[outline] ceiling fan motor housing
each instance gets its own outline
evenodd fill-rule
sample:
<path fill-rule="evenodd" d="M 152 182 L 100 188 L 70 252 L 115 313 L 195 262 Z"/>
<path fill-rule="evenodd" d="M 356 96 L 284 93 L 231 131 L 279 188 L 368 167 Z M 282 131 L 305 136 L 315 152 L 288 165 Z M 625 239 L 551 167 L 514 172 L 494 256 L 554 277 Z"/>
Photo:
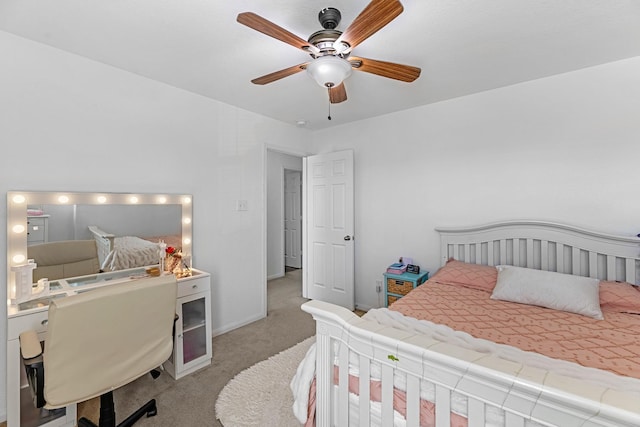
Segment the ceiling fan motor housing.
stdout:
<path fill-rule="evenodd" d="M 339 10 L 335 8 L 329 7 L 330 8 L 325 8 L 320 11 L 318 15 L 318 19 L 320 23 L 324 29 L 335 29 L 339 25 L 341 18 L 341 14 Z"/>
<path fill-rule="evenodd" d="M 336 52 L 336 48 L 333 43 L 339 38 L 342 33 L 340 31 L 332 29 L 325 29 L 317 31 L 310 36 L 308 40 L 313 45 L 320 51 L 319 54 L 311 55 L 315 57 L 322 56 L 329 54 L 334 55 Z"/>

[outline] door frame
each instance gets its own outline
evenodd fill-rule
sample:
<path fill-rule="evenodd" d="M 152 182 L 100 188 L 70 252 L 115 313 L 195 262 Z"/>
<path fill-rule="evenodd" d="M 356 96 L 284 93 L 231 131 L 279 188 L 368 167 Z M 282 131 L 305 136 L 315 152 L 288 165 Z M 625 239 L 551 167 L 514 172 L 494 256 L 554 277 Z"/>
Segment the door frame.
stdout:
<path fill-rule="evenodd" d="M 268 266 L 267 253 L 268 249 L 267 234 L 267 202 L 268 190 L 267 192 L 268 170 L 268 151 L 280 153 L 303 158 L 314 154 L 305 150 L 285 147 L 270 143 L 265 143 L 263 150 L 263 213 L 262 223 L 263 233 L 262 239 L 263 255 L 263 271 L 264 283 L 261 297 L 263 305 L 262 313 L 262 317 L 266 317 L 267 313 L 267 296 Z M 306 192 L 303 185 L 302 192 L 303 204 Z M 302 216 L 303 226 L 304 228 L 305 214 L 303 209 Z M 303 281 L 303 294 L 305 294 L 304 283 Z M 304 173 L 302 177 L 304 181 Z M 281 191 L 285 191 L 283 187 Z"/>

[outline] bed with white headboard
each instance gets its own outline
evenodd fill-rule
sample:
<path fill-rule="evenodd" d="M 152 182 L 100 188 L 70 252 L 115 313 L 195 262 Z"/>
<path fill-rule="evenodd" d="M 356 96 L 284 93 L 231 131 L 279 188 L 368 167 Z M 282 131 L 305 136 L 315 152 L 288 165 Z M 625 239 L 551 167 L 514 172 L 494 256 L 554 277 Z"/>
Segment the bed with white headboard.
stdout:
<path fill-rule="evenodd" d="M 294 408 L 298 417 L 305 411 L 304 384 L 315 378 L 315 426 L 378 425 L 399 425 L 416 426 L 425 424 L 425 415 L 420 415 L 424 403 L 433 404 L 435 426 L 467 425 L 471 427 L 490 425 L 518 426 L 640 426 L 640 377 L 637 370 L 628 375 L 584 367 L 574 363 L 550 359 L 543 355 L 470 337 L 459 331 L 450 331 L 453 339 L 443 338 L 446 327 L 412 319 L 387 309 L 374 309 L 361 319 L 344 308 L 319 301 L 311 301 L 303 305 L 303 310 L 312 314 L 317 324 L 316 344 L 302 363 L 292 384 L 296 398 Z M 635 299 L 640 275 L 640 239 L 634 236 L 616 236 L 567 225 L 541 221 L 508 221 L 479 226 L 437 228 L 441 241 L 441 273 L 450 263 L 488 270 L 496 270 L 499 283 L 503 269 L 513 270 L 513 266 L 526 273 L 557 272 L 554 277 L 588 281 L 593 278 L 602 298 L 603 280 L 615 290 L 623 289 Z M 640 310 L 639 306 L 612 314 L 603 307 L 604 323 L 614 318 L 632 322 L 622 333 L 634 340 L 640 333 Z M 562 311 L 562 318 L 595 326 L 598 319 Z M 410 295 L 422 288 L 437 285 L 431 279 L 398 302 L 411 301 Z M 369 396 L 374 388 L 380 389 L 375 402 L 358 396 Z M 507 304 L 520 307 L 527 305 L 495 300 L 502 311 Z M 555 314 L 557 310 L 535 306 L 539 313 Z M 356 385 L 352 380 L 355 375 L 359 380 Z M 398 394 L 405 403 L 398 404 Z M 619 348 L 623 354 L 629 348 Z"/>
<path fill-rule="evenodd" d="M 97 244 L 98 256 L 102 271 L 112 271 L 152 265 L 159 263 L 161 247 L 159 243 L 164 241 L 165 247 L 175 247 L 178 251 L 181 247 L 181 235 L 174 235 L 143 237 L 133 236 L 117 236 L 104 230 L 98 226 L 92 225 L 87 227 Z"/>

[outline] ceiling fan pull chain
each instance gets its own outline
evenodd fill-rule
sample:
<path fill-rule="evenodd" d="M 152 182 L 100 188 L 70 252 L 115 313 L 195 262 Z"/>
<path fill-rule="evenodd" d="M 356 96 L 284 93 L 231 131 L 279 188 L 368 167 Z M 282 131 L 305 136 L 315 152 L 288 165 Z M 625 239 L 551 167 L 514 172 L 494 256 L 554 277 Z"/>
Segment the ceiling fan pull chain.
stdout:
<path fill-rule="evenodd" d="M 329 98 L 328 113 L 328 120 L 332 120 L 331 113 L 331 86 L 329 86 L 328 89 Z"/>

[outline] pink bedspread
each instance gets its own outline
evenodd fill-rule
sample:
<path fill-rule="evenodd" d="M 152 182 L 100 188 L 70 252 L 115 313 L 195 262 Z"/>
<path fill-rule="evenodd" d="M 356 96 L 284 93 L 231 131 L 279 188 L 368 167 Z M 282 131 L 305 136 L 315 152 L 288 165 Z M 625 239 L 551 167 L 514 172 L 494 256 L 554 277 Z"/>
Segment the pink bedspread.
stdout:
<path fill-rule="evenodd" d="M 605 320 L 598 320 L 576 314 L 539 307 L 490 299 L 489 291 L 429 280 L 388 308 L 404 315 L 445 325 L 476 337 L 534 352 L 550 357 L 577 363 L 583 366 L 607 370 L 620 375 L 640 378 L 640 315 L 621 313 L 602 307 Z"/>

